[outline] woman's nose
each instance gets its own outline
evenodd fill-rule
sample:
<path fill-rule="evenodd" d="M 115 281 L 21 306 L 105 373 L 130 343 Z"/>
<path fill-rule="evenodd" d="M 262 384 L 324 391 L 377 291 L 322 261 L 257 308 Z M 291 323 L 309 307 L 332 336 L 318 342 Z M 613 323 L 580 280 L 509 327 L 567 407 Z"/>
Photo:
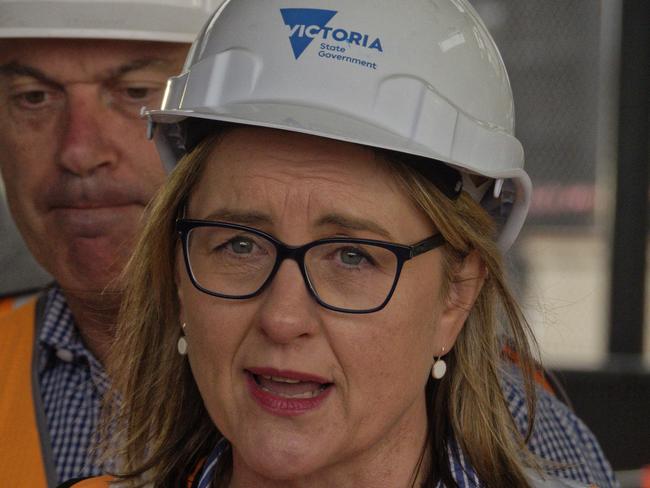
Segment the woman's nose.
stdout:
<path fill-rule="evenodd" d="M 308 289 L 297 262 L 290 260 L 285 260 L 281 265 L 273 280 L 261 296 L 262 304 L 259 311 L 258 322 L 260 330 L 272 341 L 281 344 L 288 344 L 296 340 L 312 336 L 318 332 L 319 326 L 318 304 Z"/>

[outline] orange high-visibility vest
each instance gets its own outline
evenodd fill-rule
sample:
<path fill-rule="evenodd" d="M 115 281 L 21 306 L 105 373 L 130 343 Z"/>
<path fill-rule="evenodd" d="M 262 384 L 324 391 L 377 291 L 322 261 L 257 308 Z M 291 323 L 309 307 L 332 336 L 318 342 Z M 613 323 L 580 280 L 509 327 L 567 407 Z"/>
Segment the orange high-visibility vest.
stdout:
<path fill-rule="evenodd" d="M 99 477 L 93 477 L 71 484 L 64 484 L 65 486 L 69 486 L 72 488 L 110 488 L 110 483 L 116 479 L 109 476 L 101 476 Z M 196 466 L 192 474 L 187 479 L 187 488 L 192 488 L 194 481 L 198 481 L 196 477 L 198 473 L 202 468 L 205 460 L 201 460 Z"/>
<path fill-rule="evenodd" d="M 70 482 L 62 484 L 59 488 L 65 487 L 78 488 L 109 488 L 111 481 L 115 481 L 115 478 L 108 476 L 102 476 L 96 477 L 89 478 L 70 484 Z M 194 468 L 192 473 L 187 477 L 187 488 L 193 488 L 195 481 L 198 483 L 197 476 L 203 467 L 205 462 L 205 458 L 199 461 Z"/>
<path fill-rule="evenodd" d="M 8 299 L 4 299 L 0 300 L 0 316 L 6 313 L 8 313 L 12 311 L 15 307 L 16 300 L 11 298 L 6 298 Z"/>
<path fill-rule="evenodd" d="M 26 304 L 34 298 L 38 296 L 32 292 L 28 294 L 23 294 L 14 296 L 0 297 L 0 316 L 12 312 L 16 309 Z"/>
<path fill-rule="evenodd" d="M 66 484 L 66 486 L 71 486 L 74 488 L 106 488 L 110 487 L 110 482 L 115 479 L 108 476 L 102 476 L 100 477 L 95 477 L 86 479 L 75 483 L 71 485 Z"/>
<path fill-rule="evenodd" d="M 37 371 L 33 364 L 36 358 L 34 353 L 38 327 L 37 308 L 41 308 L 41 302 L 33 298 L 19 307 L 6 307 L 0 315 L 0 479 L 17 488 L 36 488 L 56 486 L 56 473 L 52 460 L 48 428 L 41 406 L 38 385 Z"/>

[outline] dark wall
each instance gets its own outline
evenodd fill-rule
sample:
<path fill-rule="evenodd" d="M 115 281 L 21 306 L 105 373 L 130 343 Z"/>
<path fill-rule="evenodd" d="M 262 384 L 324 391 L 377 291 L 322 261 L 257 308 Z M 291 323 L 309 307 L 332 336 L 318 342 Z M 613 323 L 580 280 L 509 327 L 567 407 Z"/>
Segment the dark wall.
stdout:
<path fill-rule="evenodd" d="M 554 372 L 564 386 L 577 414 L 591 429 L 599 440 L 604 451 L 615 470 L 637 469 L 650 463 L 650 371 L 639 366 L 623 367 L 611 364 L 600 370 L 591 371 L 563 370 Z"/>

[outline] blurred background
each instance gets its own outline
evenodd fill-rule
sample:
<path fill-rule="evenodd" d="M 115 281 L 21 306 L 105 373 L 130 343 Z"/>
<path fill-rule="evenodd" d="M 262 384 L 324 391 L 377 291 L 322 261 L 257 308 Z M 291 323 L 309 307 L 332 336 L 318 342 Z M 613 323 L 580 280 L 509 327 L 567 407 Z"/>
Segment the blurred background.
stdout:
<path fill-rule="evenodd" d="M 642 467 L 650 464 L 650 278 L 647 268 L 649 219 L 648 208 L 648 160 L 650 72 L 650 2 L 645 0 L 471 0 L 496 39 L 509 71 L 516 104 L 517 134 L 526 151 L 526 167 L 536 187 L 526 228 L 508 257 L 515 288 L 537 336 L 545 366 L 561 381 L 574 408 L 598 436 L 624 487 L 641 486 Z M 26 292 L 47 284 L 49 277 L 32 261 L 8 214 L 4 199 L 0 199 L 0 296 Z"/>
<path fill-rule="evenodd" d="M 4 193 L 4 186 L 0 175 L 0 297 L 29 293 L 47 284 L 50 280 L 49 275 L 36 263 L 27 249 L 22 238 L 18 232 L 9 212 Z"/>
<path fill-rule="evenodd" d="M 650 463 L 650 274 L 647 270 L 649 215 L 648 175 L 650 94 L 650 3 L 646 0 L 471 0 L 496 40 L 509 72 L 515 100 L 517 135 L 526 150 L 526 168 L 534 183 L 533 201 L 527 224 L 509 257 L 515 288 L 538 339 L 544 364 L 561 381 L 575 410 L 596 434 L 618 474 L 623 487 L 641 486 L 643 474 L 639 469 Z"/>

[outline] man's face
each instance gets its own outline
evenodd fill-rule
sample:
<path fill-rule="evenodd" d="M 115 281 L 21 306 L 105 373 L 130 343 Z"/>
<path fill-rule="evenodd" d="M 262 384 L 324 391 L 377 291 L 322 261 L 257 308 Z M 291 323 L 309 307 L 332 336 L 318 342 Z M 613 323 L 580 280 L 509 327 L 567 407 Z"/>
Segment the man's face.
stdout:
<path fill-rule="evenodd" d="M 153 144 L 145 138 L 146 124 L 139 116 L 141 106 L 158 106 L 167 78 L 180 72 L 188 45 L 134 41 L 21 39 L 17 40 L 0 40 L 0 168 L 12 214 L 33 255 L 64 289 L 91 292 L 114 288 L 113 282 L 128 258 L 146 205 L 164 179 L 165 174 Z"/>

